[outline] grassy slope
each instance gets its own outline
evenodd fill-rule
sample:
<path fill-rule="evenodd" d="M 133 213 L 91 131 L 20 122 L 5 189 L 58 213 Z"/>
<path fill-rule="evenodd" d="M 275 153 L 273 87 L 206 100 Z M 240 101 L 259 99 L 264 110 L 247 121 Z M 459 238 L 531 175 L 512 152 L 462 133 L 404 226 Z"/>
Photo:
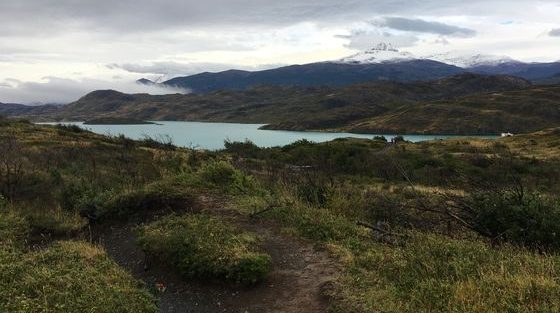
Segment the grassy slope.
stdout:
<path fill-rule="evenodd" d="M 0 312 L 84 312 L 93 310 L 97 312 L 157 312 L 156 301 L 144 286 L 110 259 L 102 248 L 82 241 L 80 233 L 88 223 L 74 206 L 87 198 L 86 194 L 110 190 L 120 190 L 161 177 L 153 162 L 158 162 L 153 151 L 147 148 L 131 151 L 126 145 L 131 143 L 117 138 L 112 139 L 73 128 L 37 126 L 23 122 L 0 121 L 0 145 L 3 168 L 0 182 L 1 196 L 10 196 L 11 202 L 0 200 Z M 6 167 L 13 171 L 20 169 L 15 176 L 8 179 Z M 72 239 L 50 243 L 47 238 L 51 237 Z M 48 242 L 38 244 L 42 248 L 29 249 L 38 240 Z"/>
<path fill-rule="evenodd" d="M 517 148 L 530 139 L 538 144 L 558 141 L 558 135 L 551 131 L 544 136 L 540 134 L 504 139 L 497 142 L 482 140 L 458 140 L 405 144 L 393 152 L 384 153 L 382 144 L 365 140 L 343 140 L 317 145 L 303 143 L 283 148 L 281 152 L 270 149 L 257 151 L 246 147 L 230 147 L 230 153 L 254 159 L 244 166 L 259 169 L 267 159 L 273 158 L 289 164 L 311 164 L 327 171 L 324 183 L 320 184 L 321 173 L 273 172 L 271 182 L 275 191 L 270 197 L 254 196 L 238 200 L 240 210 L 247 212 L 260 211 L 262 207 L 273 206 L 263 217 L 279 221 L 289 230 L 321 243 L 336 257 L 345 270 L 336 285 L 326 293 L 335 298 L 332 312 L 554 312 L 560 308 L 560 304 L 556 299 L 560 293 L 558 253 L 540 254 L 527 249 L 508 245 L 492 246 L 484 239 L 454 223 L 422 211 L 421 206 L 416 200 L 421 193 L 429 204 L 438 192 L 450 191 L 461 194 L 462 183 L 458 174 L 498 183 L 514 168 L 522 175 L 530 188 L 541 188 L 553 194 L 558 192 L 559 179 L 548 180 L 542 172 L 555 171 L 559 161 L 557 157 L 551 158 L 551 152 L 556 151 L 560 145 L 548 145 L 538 162 Z M 388 231 L 400 234 L 383 236 L 365 227 L 357 226 L 355 220 L 384 221 Z M 391 173 L 391 159 L 400 164 L 416 184 L 415 190 L 411 189 L 398 172 Z"/>
<path fill-rule="evenodd" d="M 101 248 L 84 242 L 70 241 L 61 241 L 39 251 L 26 251 L 25 244 L 30 228 L 25 219 L 15 212 L 5 212 L 6 208 L 0 208 L 0 274 L 0 312 L 82 312 L 94 309 L 98 312 L 157 312 L 155 300 L 143 287 L 141 283 L 116 265 Z"/>
<path fill-rule="evenodd" d="M 38 231 L 38 225 L 26 215 L 29 211 L 50 213 L 58 207 L 71 214 L 84 207 L 112 212 L 121 217 L 148 211 L 161 204 L 177 209 L 174 195 L 186 200 L 193 190 L 229 195 L 244 214 L 260 212 L 259 217 L 272 220 L 294 233 L 311 240 L 328 250 L 343 270 L 339 279 L 324 291 L 331 296 L 333 312 L 505 312 L 556 312 L 560 307 L 560 271 L 557 252 L 541 254 L 532 250 L 507 244 L 493 246 L 485 239 L 457 225 L 417 210 L 418 192 L 432 205 L 434 192 L 447 191 L 452 187 L 459 194 L 468 186 L 460 178 L 464 175 L 504 184 L 507 170 L 515 170 L 531 189 L 535 188 L 548 195 L 559 192 L 558 158 L 559 138 L 557 130 L 493 141 L 469 140 L 434 141 L 416 144 L 404 143 L 387 150 L 384 142 L 367 140 L 342 140 L 321 144 L 299 143 L 282 148 L 259 149 L 248 144 L 230 146 L 227 151 L 218 153 L 218 158 L 237 164 L 235 169 L 226 161 L 209 161 L 216 156 L 176 149 L 150 142 L 139 143 L 120 138 L 109 138 L 71 128 L 39 126 L 29 124 L 0 121 L 2 143 L 12 133 L 23 146 L 18 155 L 25 165 L 25 179 L 13 194 L 11 222 L 0 224 L 0 234 L 10 242 L 8 250 L 0 245 L 1 265 L 0 290 L 12 299 L 14 294 L 26 294 L 23 301 L 0 302 L 11 311 L 26 311 L 27 304 L 39 309 L 45 296 L 49 299 L 46 312 L 85 310 L 92 307 L 92 300 L 108 299 L 108 307 L 115 300 L 137 312 L 151 312 L 154 308 L 149 296 L 96 247 L 80 242 L 61 242 L 35 252 L 26 252 L 25 233 Z M 378 239 L 371 230 L 355 224 L 356 220 L 375 222 L 380 219 L 390 224 L 390 231 L 407 235 Z M 416 192 L 412 191 L 392 162 L 404 168 L 416 185 Z M 69 284 L 76 286 L 84 297 L 61 297 Z M 299 170 L 293 165 L 312 165 L 315 169 L 308 172 Z M 40 290 L 46 286 L 51 287 L 49 292 L 37 294 L 27 291 Z M 39 230 L 44 233 L 61 228 L 56 220 L 49 230 Z M 17 273 L 26 273 L 27 280 L 18 279 Z M 525 144 L 533 142 L 536 149 L 526 149 Z M 116 288 L 104 288 L 109 280 Z"/>
<path fill-rule="evenodd" d="M 356 132 L 407 133 L 426 133 L 463 134 L 483 134 L 505 132 L 524 133 L 557 126 L 560 121 L 560 86 L 537 86 L 528 89 L 468 96 L 451 101 L 443 101 L 429 102 L 418 105 L 405 107 L 351 126 L 351 130 Z"/>

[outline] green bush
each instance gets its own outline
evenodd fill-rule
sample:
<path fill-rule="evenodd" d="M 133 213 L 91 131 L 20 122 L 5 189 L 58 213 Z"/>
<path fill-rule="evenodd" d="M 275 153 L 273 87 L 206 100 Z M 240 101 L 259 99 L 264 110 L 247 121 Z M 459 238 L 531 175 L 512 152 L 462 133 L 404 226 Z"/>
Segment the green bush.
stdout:
<path fill-rule="evenodd" d="M 55 127 L 60 135 L 64 135 L 66 133 L 81 133 L 87 131 L 78 125 L 68 124 L 57 124 Z"/>
<path fill-rule="evenodd" d="M 204 215 L 172 215 L 140 228 L 139 233 L 139 243 L 148 254 L 177 267 L 181 273 L 187 277 L 195 277 L 202 278 L 207 277 L 222 278 L 229 281 L 246 284 L 251 284 L 263 279 L 270 269 L 271 257 L 267 254 L 255 252 L 255 237 L 250 234 L 238 232 L 236 228 L 220 220 Z"/>
<path fill-rule="evenodd" d="M 252 142 L 248 140 L 241 142 L 234 142 L 227 140 L 224 143 L 225 151 L 237 155 L 241 155 L 245 157 L 257 157 L 262 149 Z"/>
<path fill-rule="evenodd" d="M 210 161 L 201 167 L 196 174 L 198 175 L 199 182 L 202 186 L 219 189 L 234 194 L 239 194 L 255 192 L 258 189 L 256 181 L 250 176 L 246 175 L 234 167 L 229 163 L 225 161 Z"/>
<path fill-rule="evenodd" d="M 125 219 L 132 215 L 142 214 L 162 210 L 178 210 L 180 211 L 192 209 L 196 201 L 193 192 L 183 184 L 175 180 L 165 180 L 156 182 L 137 189 L 124 191 L 113 189 L 102 190 L 88 183 L 83 183 L 69 184 L 63 189 L 59 198 L 63 209 L 69 212 L 78 212 L 92 220 L 113 219 Z"/>
<path fill-rule="evenodd" d="M 373 140 L 378 141 L 386 142 L 388 141 L 386 137 L 382 135 L 380 136 L 375 136 L 373 139 Z"/>
<path fill-rule="evenodd" d="M 158 312 L 155 301 L 139 282 L 134 279 L 107 256 L 104 250 L 83 242 L 59 242 L 44 250 L 26 253 L 0 251 L 0 312 L 24 313 L 29 312 L 49 312 L 81 313 L 86 312 L 109 313 L 115 312 L 128 313 L 153 313 Z"/>
<path fill-rule="evenodd" d="M 472 219 L 478 230 L 493 239 L 536 248 L 549 249 L 560 249 L 560 204 L 556 201 L 546 199 L 536 193 L 522 194 L 506 191 L 500 192 L 479 192 L 469 196 L 469 206 L 475 209 Z"/>
<path fill-rule="evenodd" d="M 151 184 L 141 189 L 117 194 L 112 196 L 108 201 L 97 208 L 96 215 L 99 218 L 110 218 L 123 219 L 135 214 L 140 214 L 163 210 L 175 210 L 179 211 L 192 210 L 196 201 L 195 197 L 192 192 L 179 184 L 173 182 L 163 181 Z"/>

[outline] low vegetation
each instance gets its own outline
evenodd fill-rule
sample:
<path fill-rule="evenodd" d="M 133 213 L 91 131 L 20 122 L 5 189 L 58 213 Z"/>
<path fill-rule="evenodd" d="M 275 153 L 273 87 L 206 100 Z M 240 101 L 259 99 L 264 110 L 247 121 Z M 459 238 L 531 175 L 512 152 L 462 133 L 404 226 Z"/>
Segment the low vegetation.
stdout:
<path fill-rule="evenodd" d="M 246 284 L 252 284 L 262 280 L 270 269 L 271 259 L 269 255 L 257 252 L 256 245 L 256 237 L 249 233 L 241 232 L 227 222 L 205 215 L 198 215 L 168 216 L 139 229 L 139 240 L 142 247 L 149 255 L 177 267 L 181 273 L 187 277 L 204 278 L 223 278 L 229 281 Z"/>
<path fill-rule="evenodd" d="M 156 123 L 146 121 L 128 118 L 99 118 L 97 119 L 91 119 L 84 122 L 85 125 L 139 125 L 154 124 Z"/>
<path fill-rule="evenodd" d="M 147 312 L 157 312 L 157 307 L 154 299 L 148 292 L 143 289 L 141 283 L 134 279 L 110 259 L 101 248 L 86 243 L 69 241 L 55 243 L 48 248 L 41 251 L 24 252 L 18 251 L 0 251 L 0 312 L 88 312 L 92 310 L 96 312 Z"/>
<path fill-rule="evenodd" d="M 303 140 L 284 147 L 260 148 L 250 142 L 226 142 L 226 150 L 215 152 L 194 151 L 173 146 L 169 141 L 154 139 L 135 141 L 122 137 L 108 137 L 65 126 L 37 126 L 24 121 L 0 120 L 0 275 L 0 311 L 13 312 L 111 312 L 156 312 L 156 297 L 109 258 L 105 250 L 88 241 L 91 229 L 130 223 L 138 226 L 136 240 L 154 262 L 176 267 L 185 280 L 206 279 L 252 285 L 266 279 L 274 259 L 262 249 L 260 238 L 242 227 L 251 221 L 270 226 L 272 231 L 303 238 L 330 254 L 340 271 L 334 281 L 323 289 L 333 312 L 553 312 L 560 311 L 558 226 L 560 221 L 560 157 L 560 134 L 557 129 L 497 140 L 457 139 L 416 143 L 388 143 L 383 137 L 372 140 L 344 139 L 318 144 Z M 212 211 L 204 205 L 217 201 L 237 212 Z"/>
<path fill-rule="evenodd" d="M 154 298 L 145 290 L 140 282 L 134 279 L 107 256 L 103 249 L 84 242 L 74 241 L 57 242 L 45 249 L 27 252 L 26 245 L 31 228 L 24 217 L 13 211 L 0 211 L 0 312 L 70 312 L 74 313 L 90 311 L 94 308 L 96 312 L 158 312 Z"/>

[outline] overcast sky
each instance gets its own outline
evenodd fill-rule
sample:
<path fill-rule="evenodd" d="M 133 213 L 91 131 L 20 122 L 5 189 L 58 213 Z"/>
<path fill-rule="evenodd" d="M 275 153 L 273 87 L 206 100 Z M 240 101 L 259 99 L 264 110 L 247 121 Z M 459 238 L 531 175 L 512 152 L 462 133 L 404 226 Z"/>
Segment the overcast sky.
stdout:
<path fill-rule="evenodd" d="M 418 55 L 423 55 L 456 50 L 505 55 L 524 61 L 555 61 L 560 59 L 560 0 L 412 0 L 218 0 L 1 0 L 0 8 L 0 102 L 66 102 L 74 100 L 89 89 L 112 88 L 135 93 L 139 88 L 130 82 L 141 77 L 158 78 L 235 68 L 246 69 L 264 69 L 281 65 L 338 59 L 384 41 Z M 170 91 L 150 89 L 153 93 Z"/>

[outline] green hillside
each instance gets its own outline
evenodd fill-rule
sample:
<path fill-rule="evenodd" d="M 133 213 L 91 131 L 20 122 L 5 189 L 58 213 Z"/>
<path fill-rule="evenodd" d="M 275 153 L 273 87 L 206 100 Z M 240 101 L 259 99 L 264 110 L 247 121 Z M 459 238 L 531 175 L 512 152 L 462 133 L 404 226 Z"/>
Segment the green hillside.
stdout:
<path fill-rule="evenodd" d="M 302 141 L 279 148 L 259 148 L 251 143 L 227 143 L 225 151 L 207 152 L 179 148 L 170 143 L 148 138 L 142 141 L 96 135 L 76 127 L 35 125 L 23 121 L 0 119 L 0 260 L 0 312 L 166 312 L 196 308 L 201 312 L 230 311 L 266 312 L 277 308 L 286 312 L 553 312 L 560 310 L 560 247 L 556 235 L 560 230 L 560 158 L 560 133 L 557 127 L 536 133 L 495 140 L 459 139 L 413 143 L 390 144 L 380 138 L 374 140 L 344 139 L 318 144 Z"/>
<path fill-rule="evenodd" d="M 428 102 L 411 106 L 405 106 L 382 115 L 351 125 L 348 129 L 355 132 L 407 133 L 448 134 L 496 134 L 502 132 L 524 133 L 550 127 L 556 127 L 560 125 L 560 86 L 535 86 L 527 89 L 467 96 L 452 100 L 448 100 Z"/>

